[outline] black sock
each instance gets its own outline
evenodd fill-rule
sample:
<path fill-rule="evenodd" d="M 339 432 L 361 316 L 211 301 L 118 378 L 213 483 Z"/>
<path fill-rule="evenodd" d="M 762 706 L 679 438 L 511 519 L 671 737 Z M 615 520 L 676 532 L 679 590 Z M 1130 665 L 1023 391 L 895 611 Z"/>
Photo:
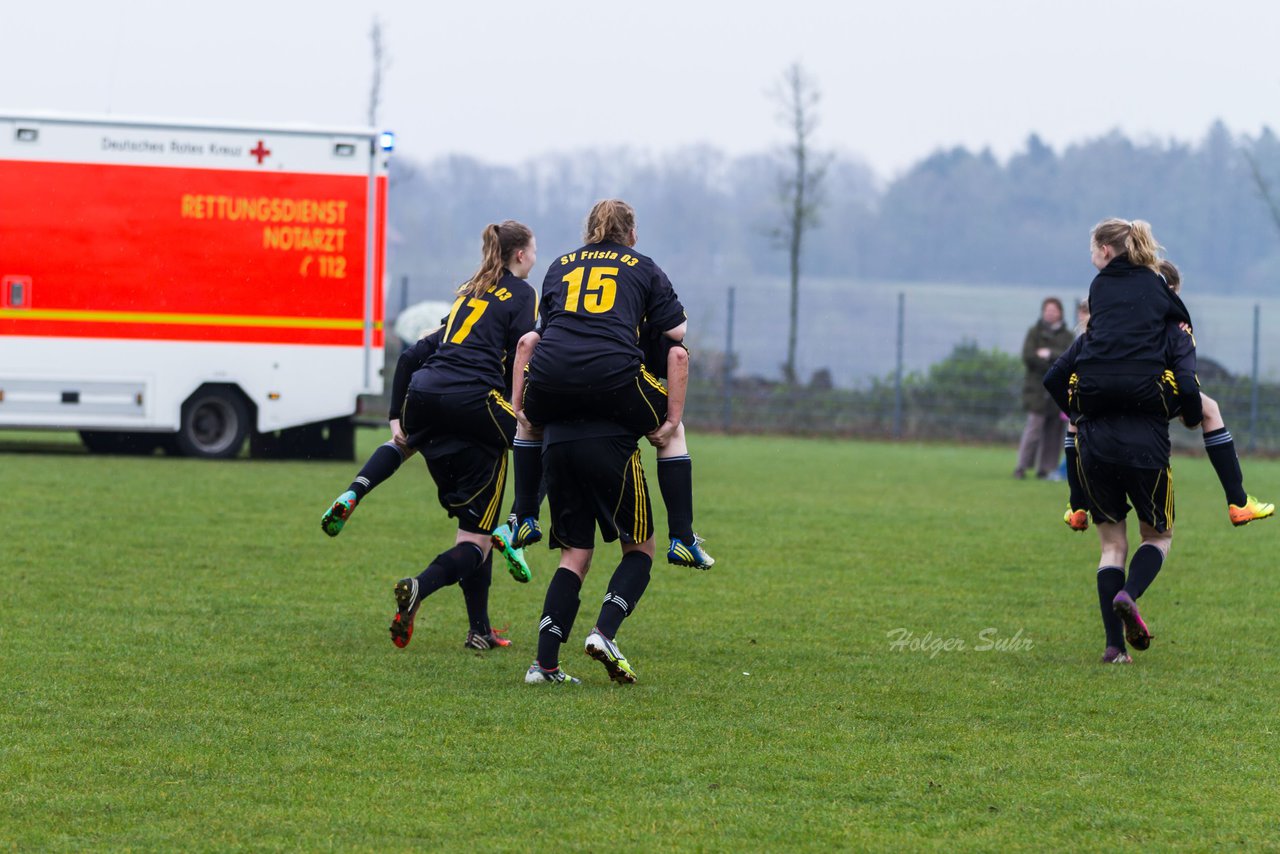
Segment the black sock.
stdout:
<path fill-rule="evenodd" d="M 693 542 L 693 506 L 691 460 L 688 455 L 657 459 L 657 475 L 660 490 L 667 513 L 669 537 L 678 538 L 690 546 Z"/>
<path fill-rule="evenodd" d="M 398 470 L 404 458 L 398 447 L 390 441 L 378 447 L 366 462 L 348 489 L 356 493 L 358 499 L 363 499 L 367 493 L 392 476 Z"/>
<path fill-rule="evenodd" d="M 560 645 L 568 640 L 580 605 L 579 595 L 582 583 L 578 576 L 564 567 L 559 567 L 554 575 L 547 589 L 542 617 L 540 621 L 537 652 L 537 661 L 543 669 L 552 670 L 558 667 L 558 657 Z"/>
<path fill-rule="evenodd" d="M 633 613 L 649 582 L 652 558 L 640 552 L 630 552 L 624 555 L 609 583 L 608 591 L 596 622 L 596 628 L 609 639 L 613 639 L 625 618 Z"/>
<path fill-rule="evenodd" d="M 463 542 L 437 556 L 427 568 L 417 576 L 419 587 L 419 599 L 424 598 L 443 587 L 456 583 L 464 576 L 475 569 L 480 563 L 483 557 L 481 548 L 473 543 Z"/>
<path fill-rule="evenodd" d="M 491 629 L 487 607 L 492 575 L 493 554 L 491 550 L 483 561 L 474 569 L 459 580 L 459 586 L 463 594 L 471 631 L 481 635 L 488 635 Z"/>
<path fill-rule="evenodd" d="M 513 445 L 514 487 L 514 496 L 512 514 L 517 517 L 517 521 L 531 516 L 537 518 L 539 512 L 540 500 L 539 492 L 542 476 L 541 444 L 538 440 L 515 439 Z"/>
<path fill-rule="evenodd" d="M 1068 433 L 1064 441 L 1064 447 L 1066 463 L 1067 480 L 1069 488 L 1069 505 L 1072 510 L 1086 509 L 1087 505 L 1078 465 L 1079 459 L 1076 447 L 1076 435 Z"/>
<path fill-rule="evenodd" d="M 1144 544 L 1137 549 L 1130 561 L 1128 577 L 1123 589 L 1132 599 L 1136 600 L 1140 598 L 1159 573 L 1165 556 L 1156 546 L 1149 544 Z"/>
<path fill-rule="evenodd" d="M 1097 573 L 1097 587 L 1102 620 L 1106 637 L 1106 646 L 1125 649 L 1123 623 L 1115 613 L 1112 604 L 1115 597 L 1124 587 L 1125 577 L 1123 568 L 1112 566 L 1100 568 Z"/>
<path fill-rule="evenodd" d="M 1247 500 L 1247 495 L 1243 486 L 1243 478 L 1232 436 L 1227 427 L 1204 433 L 1204 445 L 1208 456 L 1218 476 L 1228 503 L 1243 507 Z"/>

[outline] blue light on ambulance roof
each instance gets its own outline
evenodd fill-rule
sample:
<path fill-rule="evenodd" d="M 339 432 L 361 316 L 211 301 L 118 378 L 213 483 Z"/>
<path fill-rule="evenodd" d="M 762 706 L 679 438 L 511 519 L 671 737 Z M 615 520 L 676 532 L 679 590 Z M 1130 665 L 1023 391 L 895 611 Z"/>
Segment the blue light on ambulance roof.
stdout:
<path fill-rule="evenodd" d="M 394 150 L 395 138 L 395 133 L 388 131 L 382 131 L 378 137 L 378 144 L 381 150 L 389 152 Z"/>

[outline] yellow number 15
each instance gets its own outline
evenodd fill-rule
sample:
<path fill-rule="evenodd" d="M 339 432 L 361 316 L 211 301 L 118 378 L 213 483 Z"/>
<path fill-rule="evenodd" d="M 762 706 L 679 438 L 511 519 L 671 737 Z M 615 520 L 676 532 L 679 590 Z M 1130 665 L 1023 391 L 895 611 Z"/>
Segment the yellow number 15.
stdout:
<path fill-rule="evenodd" d="M 561 278 L 568 286 L 565 302 L 565 310 L 569 312 L 578 312 L 580 302 L 582 309 L 590 313 L 605 313 L 612 309 L 615 303 L 617 284 L 615 279 L 605 275 L 616 276 L 619 272 L 619 267 L 593 267 L 584 289 L 583 282 L 586 270 L 579 266 Z"/>

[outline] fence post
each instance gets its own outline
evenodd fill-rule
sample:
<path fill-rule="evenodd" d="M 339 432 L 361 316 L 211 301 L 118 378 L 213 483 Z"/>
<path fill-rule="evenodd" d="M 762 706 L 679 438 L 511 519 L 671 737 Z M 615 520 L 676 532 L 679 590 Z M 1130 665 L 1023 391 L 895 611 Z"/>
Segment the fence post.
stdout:
<path fill-rule="evenodd" d="M 733 363 L 733 337 L 735 313 L 735 288 L 731 285 L 728 289 L 728 300 L 726 320 L 726 340 L 722 371 L 723 377 L 722 428 L 723 432 L 728 433 L 732 426 L 732 385 Z"/>
<path fill-rule="evenodd" d="M 1259 361 L 1260 339 L 1260 303 L 1255 303 L 1254 310 L 1252 364 L 1250 405 L 1250 436 L 1247 451 L 1252 452 L 1256 450 L 1259 427 Z"/>
<path fill-rule="evenodd" d="M 896 358 L 894 392 L 893 434 L 896 439 L 902 438 L 903 428 L 903 364 L 904 336 L 905 292 L 899 292 L 898 299 L 896 345 Z"/>

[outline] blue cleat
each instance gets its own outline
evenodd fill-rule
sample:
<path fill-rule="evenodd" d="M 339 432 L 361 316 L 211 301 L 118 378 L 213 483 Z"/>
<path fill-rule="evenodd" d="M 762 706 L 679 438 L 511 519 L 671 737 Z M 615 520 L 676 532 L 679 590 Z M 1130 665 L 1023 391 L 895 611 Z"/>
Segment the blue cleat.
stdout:
<path fill-rule="evenodd" d="M 675 565 L 692 567 L 704 570 L 711 568 L 715 563 L 715 559 L 708 554 L 702 547 L 703 539 L 695 533 L 692 544 L 688 544 L 679 538 L 672 538 L 667 555 L 668 563 Z"/>
<path fill-rule="evenodd" d="M 513 537 L 509 544 L 516 549 L 521 549 L 538 542 L 542 539 L 542 532 L 536 517 L 528 516 L 521 520 L 514 528 Z"/>

